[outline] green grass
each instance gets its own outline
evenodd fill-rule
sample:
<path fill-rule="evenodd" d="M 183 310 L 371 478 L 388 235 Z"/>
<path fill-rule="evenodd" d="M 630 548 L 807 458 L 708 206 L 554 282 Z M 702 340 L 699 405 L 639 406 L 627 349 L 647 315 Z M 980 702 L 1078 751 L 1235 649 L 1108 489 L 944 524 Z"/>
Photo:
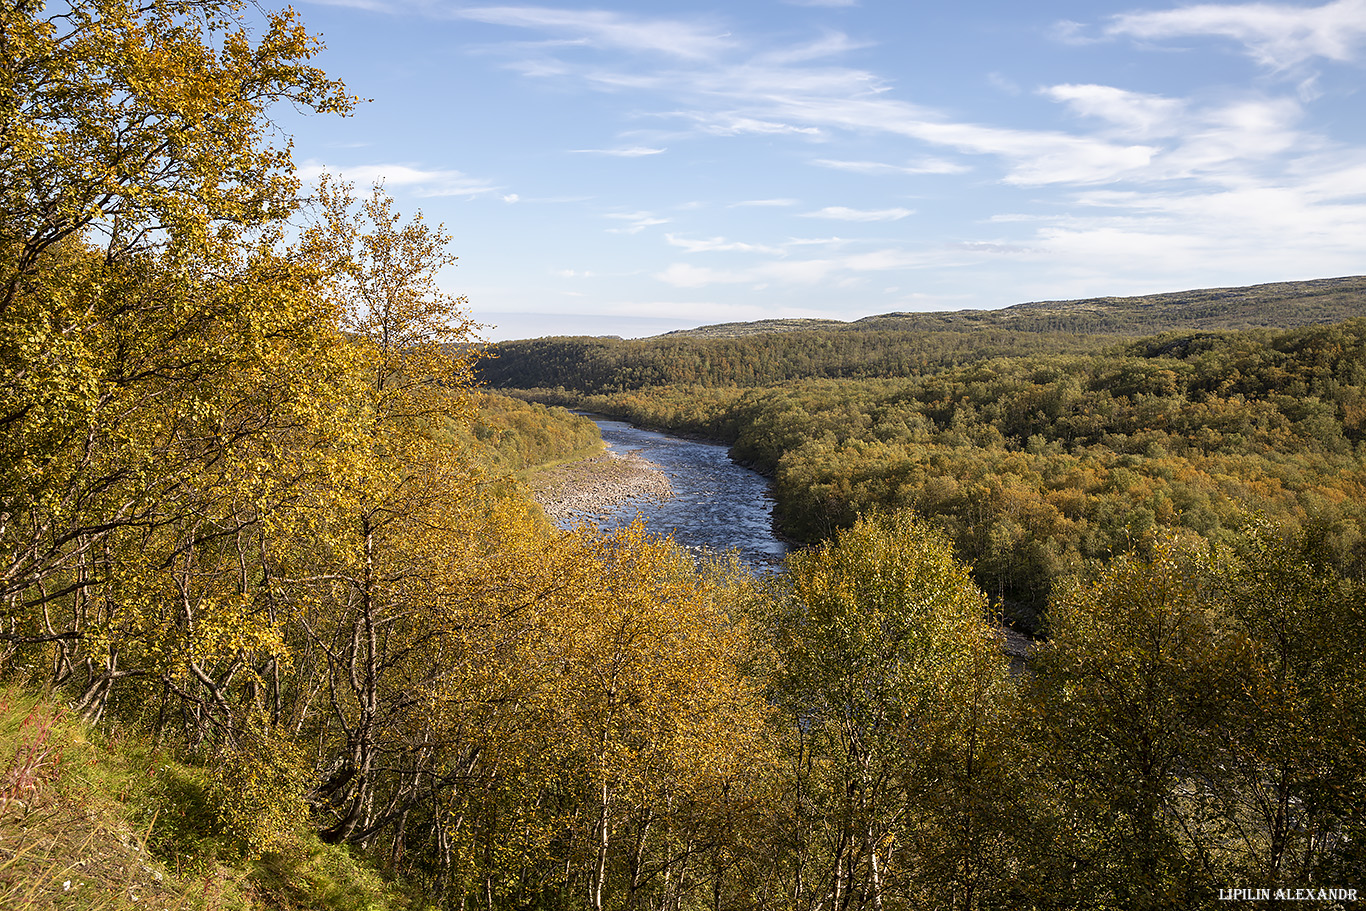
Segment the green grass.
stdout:
<path fill-rule="evenodd" d="M 255 911 L 259 909 L 319 909 L 323 911 L 395 911 L 419 906 L 343 848 L 324 845 L 306 830 L 284 833 L 275 850 L 255 858 L 221 826 L 212 798 L 213 769 L 180 760 L 142 736 L 93 729 L 53 701 L 11 686 L 0 688 L 0 907 L 7 911 L 137 909 L 160 911 Z"/>

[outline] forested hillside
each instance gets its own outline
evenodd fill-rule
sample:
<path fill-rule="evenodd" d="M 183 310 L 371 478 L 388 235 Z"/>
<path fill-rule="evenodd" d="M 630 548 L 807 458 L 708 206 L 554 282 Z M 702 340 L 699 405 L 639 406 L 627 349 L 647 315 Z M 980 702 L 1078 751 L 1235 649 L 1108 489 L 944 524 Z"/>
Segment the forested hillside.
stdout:
<path fill-rule="evenodd" d="M 980 332 L 962 330 L 834 332 L 791 331 L 712 339 L 661 337 L 637 340 L 602 338 L 549 338 L 498 344 L 495 357 L 479 363 L 479 380 L 494 388 L 562 388 L 573 393 L 617 393 L 675 385 L 755 387 L 809 378 L 875 378 L 918 375 L 996 355 L 1024 355 L 1099 350 L 1116 339 L 983 328 Z"/>
<path fill-rule="evenodd" d="M 1366 276 L 1343 277 L 1226 288 L 1201 289 L 1125 298 L 1117 297 L 1022 303 L 992 311 L 967 311 L 960 313 L 899 313 L 867 317 L 849 325 L 860 328 L 899 328 L 920 330 L 970 324 L 1001 327 L 1032 332 L 1064 332 L 1093 334 L 1146 335 L 1169 331 L 1289 328 L 1337 322 L 1366 315 Z"/>
<path fill-rule="evenodd" d="M 354 100 L 309 62 L 319 47 L 289 10 L 252 25 L 231 0 L 78 0 L 51 8 L 24 0 L 0 6 L 0 794 L 0 904 L 7 908 L 590 909 L 594 911 L 1217 908 L 1220 888 L 1360 889 L 1366 855 L 1366 586 L 1358 570 L 1363 326 L 1161 338 L 1099 353 L 1094 339 L 1012 335 L 990 358 L 976 338 L 947 353 L 926 341 L 896 378 L 833 374 L 772 387 L 733 385 L 741 361 L 697 365 L 698 387 L 608 383 L 593 404 L 728 436 L 778 477 L 789 519 L 819 541 L 761 580 L 723 559 L 699 562 L 647 529 L 556 531 L 526 495 L 519 471 L 595 448 L 583 420 L 480 393 L 473 378 L 481 350 L 460 300 L 435 282 L 452 257 L 444 230 L 333 179 L 303 190 L 269 120 L 272 103 L 345 113 Z M 990 613 L 1002 602 L 1044 606 L 1048 633 L 1024 675 L 1012 676 Z M 858 360 L 858 342 L 828 357 L 817 336 L 793 334 L 793 348 L 774 347 L 770 374 Z"/>
<path fill-rule="evenodd" d="M 707 342 L 706 357 L 683 358 L 664 338 L 638 343 L 674 366 L 659 373 L 678 382 L 638 385 L 632 368 L 533 396 L 731 442 L 733 456 L 773 475 L 782 530 L 800 541 L 818 542 L 873 509 L 912 508 L 945 529 L 985 590 L 1024 628 L 1041 631 L 1044 608 L 1058 579 L 1094 569 L 1159 529 L 1186 529 L 1218 544 L 1261 515 L 1304 533 L 1344 572 L 1358 572 L 1366 556 L 1362 407 L 1366 402 L 1366 321 L 1297 329 L 1171 334 L 1130 342 L 1052 334 L 1010 335 L 1002 346 L 991 333 L 949 335 L 955 344 L 934 361 L 935 336 L 915 336 L 922 349 L 879 347 L 867 362 L 848 361 L 845 374 L 832 379 L 815 359 L 841 350 L 847 337 L 882 344 L 885 332 L 769 335 L 793 376 L 783 383 L 701 382 L 698 364 L 765 364 L 756 345 L 749 359 L 719 360 L 724 342 Z M 1067 353 L 1018 353 L 1018 338 L 1029 338 Z M 905 369 L 884 370 L 893 350 L 906 354 Z"/>
<path fill-rule="evenodd" d="M 1178 332 L 1288 328 L 1335 323 L 1366 316 L 1366 276 L 1146 296 L 1021 304 L 995 311 L 883 314 L 848 323 L 825 320 L 776 320 L 711 326 L 638 340 L 577 337 L 524 340 L 499 344 L 497 358 L 482 362 L 477 370 L 481 381 L 498 388 L 563 388 L 578 393 L 610 393 L 663 385 L 758 386 L 809 378 L 881 378 L 911 376 L 992 357 L 1093 353 L 1124 338 Z"/>

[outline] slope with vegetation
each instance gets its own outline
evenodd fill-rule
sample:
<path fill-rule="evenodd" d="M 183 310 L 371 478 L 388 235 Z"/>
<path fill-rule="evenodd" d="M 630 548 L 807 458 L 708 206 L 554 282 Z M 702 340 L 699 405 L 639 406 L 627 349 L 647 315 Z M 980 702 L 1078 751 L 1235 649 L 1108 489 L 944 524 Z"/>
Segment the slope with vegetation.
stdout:
<path fill-rule="evenodd" d="M 124 727 L 115 733 L 96 731 L 59 704 L 9 686 L 0 695 L 0 872 L 0 905 L 6 908 L 171 909 L 325 909 L 351 911 L 406 908 L 407 897 L 344 847 L 326 845 L 304 827 L 256 828 L 268 852 L 247 851 L 241 826 L 233 825 L 231 799 L 220 778 L 204 767 L 179 761 L 174 751 Z"/>
<path fill-rule="evenodd" d="M 1041 614 L 1057 579 L 1098 567 L 1157 529 L 1185 529 L 1218 544 L 1260 514 L 1307 534 L 1347 573 L 1366 560 L 1362 406 L 1366 399 L 1366 323 L 1358 320 L 1288 329 L 1169 333 L 1135 341 L 1038 331 L 901 333 L 851 330 L 688 341 L 664 337 L 603 347 L 595 340 L 549 340 L 500 347 L 499 371 L 568 381 L 518 393 L 543 400 L 579 405 L 643 424 L 726 440 L 736 458 L 773 475 L 782 530 L 800 541 L 817 542 L 872 509 L 912 508 L 944 528 L 998 605 L 1025 628 L 1041 629 Z M 577 377 L 568 358 L 561 374 L 558 357 L 571 352 L 586 365 Z M 524 353 L 535 349 L 540 367 L 519 368 Z M 736 379 L 742 365 L 754 381 Z M 1238 300 L 1258 299 L 1246 288 Z"/>
<path fill-rule="evenodd" d="M 495 388 L 563 388 L 577 393 L 608 394 L 666 385 L 691 385 L 752 387 L 810 378 L 883 378 L 913 376 L 992 357 L 1095 353 L 1130 338 L 1167 333 L 1215 332 L 1302 327 L 1335 323 L 1366 316 L 1366 277 L 1348 277 L 1134 297 L 1019 304 L 1002 310 L 882 314 L 847 323 L 829 320 L 772 320 L 701 327 L 638 340 L 596 337 L 547 338 L 507 342 L 498 345 L 498 358 L 479 364 L 479 378 Z"/>
<path fill-rule="evenodd" d="M 288 12 L 254 38 L 231 0 L 77 0 L 54 11 L 27 0 L 0 6 L 0 659 L 0 903 L 12 908 L 807 909 L 1216 908 L 1219 887 L 1356 888 L 1366 863 L 1366 588 L 1353 570 L 1359 327 L 1160 340 L 1099 359 L 1038 332 L 1004 360 L 911 351 L 918 370 L 890 380 L 830 376 L 781 388 L 618 386 L 616 407 L 731 433 L 797 491 L 816 490 L 800 472 L 830 466 L 819 543 L 761 581 L 723 559 L 701 565 L 644 529 L 555 531 L 530 501 L 518 472 L 592 447 L 591 429 L 566 414 L 479 395 L 465 308 L 433 283 L 447 256 L 444 231 L 397 215 L 387 197 L 325 180 L 302 209 L 287 152 L 266 142 L 269 103 L 345 111 L 349 98 L 306 61 L 317 47 Z M 1027 676 L 1012 677 L 986 616 L 989 598 L 960 557 L 960 521 L 991 542 L 1049 505 L 1076 528 L 1111 529 L 1103 512 L 1151 502 L 1154 520 L 1089 572 L 1049 581 L 1049 632 Z M 1342 511 L 1342 525 L 1225 518 L 1199 476 Z M 960 452 L 999 469 L 965 492 L 914 468 Z M 1213 516 L 1210 529 L 1162 521 L 1158 478 Z M 829 362 L 818 338 L 791 332 L 765 371 Z M 903 474 L 873 477 L 882 452 L 904 454 Z M 1056 465 L 1096 484 L 1059 482 Z"/>
<path fill-rule="evenodd" d="M 1338 322 L 1361 315 L 1366 303 L 1366 276 L 1346 277 L 1164 293 L 1125 298 L 1115 297 L 1021 303 L 999 309 L 946 312 L 898 312 L 865 317 L 849 323 L 832 320 L 792 319 L 723 324 L 667 333 L 666 338 L 719 338 L 742 337 L 771 332 L 903 330 L 921 332 L 970 328 L 981 330 L 1001 328 L 1025 332 L 1056 332 L 1134 336 L 1181 330 L 1237 330 L 1259 328 L 1286 328 Z"/>

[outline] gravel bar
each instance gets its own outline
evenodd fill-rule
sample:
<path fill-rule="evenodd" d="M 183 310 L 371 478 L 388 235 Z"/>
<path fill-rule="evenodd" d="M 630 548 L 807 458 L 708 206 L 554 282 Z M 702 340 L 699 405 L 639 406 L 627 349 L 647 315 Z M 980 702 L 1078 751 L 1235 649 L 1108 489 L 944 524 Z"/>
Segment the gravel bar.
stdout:
<path fill-rule="evenodd" d="M 637 500 L 661 502 L 672 498 L 674 493 L 668 478 L 659 467 L 634 451 L 623 454 L 606 451 L 597 456 L 553 468 L 543 473 L 537 480 L 535 498 L 548 517 L 559 526 L 603 521 L 613 509 Z"/>

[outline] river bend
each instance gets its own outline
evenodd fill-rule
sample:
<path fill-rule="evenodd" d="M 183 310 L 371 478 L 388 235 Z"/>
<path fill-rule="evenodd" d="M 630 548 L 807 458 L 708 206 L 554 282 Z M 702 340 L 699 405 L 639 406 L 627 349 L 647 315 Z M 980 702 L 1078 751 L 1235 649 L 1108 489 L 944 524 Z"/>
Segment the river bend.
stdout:
<path fill-rule="evenodd" d="M 613 452 L 624 455 L 633 451 L 656 465 L 668 476 L 675 497 L 662 502 L 635 500 L 604 512 L 597 524 L 611 530 L 642 516 L 652 531 L 663 534 L 672 533 L 678 543 L 692 550 L 735 551 L 744 563 L 754 568 L 773 566 L 787 553 L 787 546 L 773 532 L 773 500 L 767 478 L 732 461 L 725 445 L 681 438 L 641 429 L 624 422 L 586 413 L 598 426 L 603 440 Z"/>

